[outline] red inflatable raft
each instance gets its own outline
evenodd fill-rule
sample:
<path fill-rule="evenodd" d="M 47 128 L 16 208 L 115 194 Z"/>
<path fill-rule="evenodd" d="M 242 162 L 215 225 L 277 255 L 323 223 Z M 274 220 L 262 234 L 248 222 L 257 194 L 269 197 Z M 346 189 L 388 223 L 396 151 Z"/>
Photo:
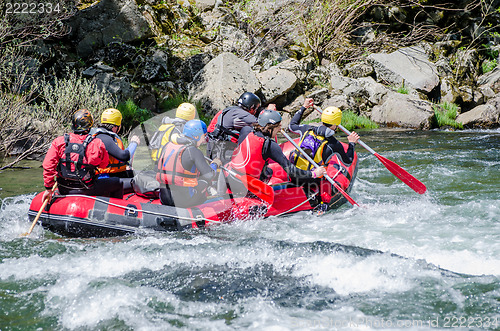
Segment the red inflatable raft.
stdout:
<path fill-rule="evenodd" d="M 337 208 L 347 202 L 346 198 L 335 189 L 328 181 L 323 179 L 305 186 L 299 186 L 288 181 L 287 175 L 278 164 L 272 162 L 273 176 L 269 183 L 275 194 L 273 204 L 269 205 L 253 195 L 231 199 L 227 195 L 220 197 L 211 197 L 203 204 L 189 208 L 179 208 L 162 205 L 158 199 L 152 200 L 133 194 L 126 195 L 123 199 L 80 195 L 55 196 L 43 211 L 38 222 L 46 229 L 58 234 L 70 237 L 112 237 L 151 230 L 162 231 L 176 231 L 194 228 L 203 228 L 214 224 L 295 213 L 301 211 L 318 210 L 322 212 Z M 351 165 L 343 164 L 337 154 L 333 156 L 327 168 L 329 176 L 346 192 L 350 192 L 356 176 L 358 159 L 356 154 Z M 42 205 L 42 192 L 33 199 L 28 214 L 32 222 Z M 294 147 L 288 142 L 281 145 L 287 156 Z"/>

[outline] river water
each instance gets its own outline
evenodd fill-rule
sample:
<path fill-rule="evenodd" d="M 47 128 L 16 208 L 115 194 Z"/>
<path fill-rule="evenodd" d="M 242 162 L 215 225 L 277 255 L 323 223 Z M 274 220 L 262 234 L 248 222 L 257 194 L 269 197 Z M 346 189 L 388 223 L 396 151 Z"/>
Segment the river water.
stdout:
<path fill-rule="evenodd" d="M 321 216 L 305 213 L 282 217 L 227 224 L 204 230 L 181 233 L 155 233 L 147 236 L 104 239 L 68 239 L 59 237 L 37 226 L 29 238 L 18 237 L 29 228 L 27 213 L 32 193 L 3 198 L 0 215 L 0 330 L 7 330 L 178 330 L 222 330 L 245 329 L 261 330 L 384 329 L 390 330 L 471 329 L 500 330 L 500 130 L 448 132 L 388 131 L 361 132 L 364 141 L 382 155 L 394 161 L 428 186 L 426 195 L 418 195 L 392 175 L 375 157 L 358 147 L 360 159 L 358 177 L 350 195 L 365 208 L 353 208 L 348 205 Z M 5 178 L 4 172 L 0 177 L 0 187 Z"/>

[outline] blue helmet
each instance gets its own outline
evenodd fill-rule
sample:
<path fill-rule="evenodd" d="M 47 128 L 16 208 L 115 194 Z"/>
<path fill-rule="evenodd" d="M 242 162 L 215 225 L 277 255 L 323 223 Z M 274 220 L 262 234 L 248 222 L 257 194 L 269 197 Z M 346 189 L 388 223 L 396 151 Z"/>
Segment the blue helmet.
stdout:
<path fill-rule="evenodd" d="M 196 119 L 186 122 L 186 123 L 183 129 L 183 134 L 188 137 L 194 139 L 195 141 L 199 141 L 201 139 L 202 135 L 206 133 L 207 131 L 207 126 L 203 121 Z"/>

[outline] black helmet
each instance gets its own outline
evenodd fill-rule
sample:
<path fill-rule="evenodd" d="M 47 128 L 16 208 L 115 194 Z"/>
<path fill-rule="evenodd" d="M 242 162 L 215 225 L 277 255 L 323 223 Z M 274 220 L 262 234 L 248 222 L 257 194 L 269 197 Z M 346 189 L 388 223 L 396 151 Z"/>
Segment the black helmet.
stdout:
<path fill-rule="evenodd" d="M 261 101 L 259 97 L 253 93 L 249 92 L 245 92 L 239 97 L 237 102 L 240 107 L 252 114 L 255 114 L 256 110 L 260 107 L 261 103 Z"/>
<path fill-rule="evenodd" d="M 87 131 L 92 127 L 94 122 L 91 114 L 88 110 L 84 109 L 81 109 L 76 111 L 73 115 L 72 120 L 72 127 L 74 132 L 77 133 L 82 133 Z"/>
<path fill-rule="evenodd" d="M 268 109 L 266 109 L 260 113 L 258 119 L 258 124 L 263 127 L 264 127 L 268 124 L 275 124 L 281 122 L 282 118 L 280 114 L 276 111 Z"/>

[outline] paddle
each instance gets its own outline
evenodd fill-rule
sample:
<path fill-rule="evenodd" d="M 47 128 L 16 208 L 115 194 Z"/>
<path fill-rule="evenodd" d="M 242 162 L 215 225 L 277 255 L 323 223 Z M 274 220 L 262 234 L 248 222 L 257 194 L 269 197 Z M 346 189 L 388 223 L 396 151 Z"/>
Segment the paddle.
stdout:
<path fill-rule="evenodd" d="M 299 147 L 287 133 L 283 130 L 281 130 L 282 133 L 289 142 L 291 142 L 298 151 L 315 167 L 319 167 L 319 165 L 306 153 Z M 342 194 L 352 205 L 355 205 L 360 206 L 338 185 L 328 174 L 324 174 L 325 178 L 336 188 L 338 192 Z"/>
<path fill-rule="evenodd" d="M 34 228 L 44 208 L 45 208 L 49 201 L 52 194 L 53 194 L 57 187 L 57 183 L 56 181 L 51 190 L 51 195 L 50 195 L 45 199 L 36 216 L 31 226 L 28 231 L 28 232 L 21 234 L 21 236 L 29 236 Z"/>
<path fill-rule="evenodd" d="M 240 175 L 229 169 L 225 167 L 221 166 L 222 170 L 223 169 L 241 181 L 245 186 L 248 190 L 267 203 L 272 205 L 274 201 L 274 192 L 273 188 L 260 180 L 249 175 Z M 205 157 L 207 160 L 212 161 L 207 157 Z"/>
<path fill-rule="evenodd" d="M 378 158 L 387 169 L 416 192 L 423 195 L 426 191 L 426 186 L 421 182 L 401 167 L 394 162 L 382 156 L 376 152 L 362 141 L 359 138 L 358 143 L 362 146 L 372 154 Z M 346 135 L 350 135 L 351 132 L 339 124 L 338 126 Z M 322 111 L 319 107 L 315 106 L 314 107 L 318 112 L 322 113 Z"/>

